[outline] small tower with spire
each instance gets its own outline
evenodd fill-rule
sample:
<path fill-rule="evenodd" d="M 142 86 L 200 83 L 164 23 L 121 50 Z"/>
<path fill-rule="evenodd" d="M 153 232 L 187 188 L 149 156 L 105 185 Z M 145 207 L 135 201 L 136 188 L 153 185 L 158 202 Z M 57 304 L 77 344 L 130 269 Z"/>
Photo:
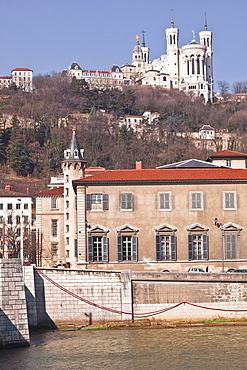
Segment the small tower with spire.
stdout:
<path fill-rule="evenodd" d="M 84 175 L 86 164 L 84 157 L 84 153 L 83 149 L 80 149 L 76 136 L 75 129 L 73 129 L 72 136 L 71 140 L 68 147 L 64 152 L 64 158 L 62 162 L 62 168 L 64 176 L 64 230 L 65 254 L 66 262 L 70 263 L 74 267 L 76 267 L 78 254 L 77 249 L 77 219 L 76 204 L 77 200 L 76 195 L 74 191 L 73 184 L 73 180 L 82 178 Z"/>

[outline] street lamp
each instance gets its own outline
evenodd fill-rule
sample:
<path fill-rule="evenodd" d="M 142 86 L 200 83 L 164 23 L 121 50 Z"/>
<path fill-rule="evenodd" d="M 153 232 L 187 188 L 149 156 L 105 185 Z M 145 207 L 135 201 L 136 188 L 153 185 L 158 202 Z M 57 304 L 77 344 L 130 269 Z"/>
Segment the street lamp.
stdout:
<path fill-rule="evenodd" d="M 225 226 L 221 223 L 217 221 L 219 220 L 216 218 L 215 217 L 213 224 L 214 222 L 214 225 L 218 227 L 221 230 L 222 234 L 222 247 L 221 245 L 222 249 L 222 272 L 224 272 L 224 227 L 222 226 Z"/>

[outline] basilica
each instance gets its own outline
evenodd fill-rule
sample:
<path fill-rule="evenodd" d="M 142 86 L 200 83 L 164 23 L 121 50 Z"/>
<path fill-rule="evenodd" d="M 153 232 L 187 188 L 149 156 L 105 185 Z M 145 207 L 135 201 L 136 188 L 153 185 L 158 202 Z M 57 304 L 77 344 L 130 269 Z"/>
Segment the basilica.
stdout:
<path fill-rule="evenodd" d="M 203 31 L 199 32 L 199 41 L 197 41 L 195 31 L 192 31 L 192 40 L 186 45 L 179 47 L 179 29 L 175 27 L 173 17 L 171 21 L 170 27 L 166 29 L 166 37 L 167 49 L 166 53 L 157 58 L 152 61 L 150 59 L 150 48 L 146 46 L 145 37 L 145 32 L 142 30 L 142 41 L 140 45 L 140 37 L 136 35 L 136 42 L 132 54 L 132 62 L 119 67 L 115 65 L 109 71 L 101 71 L 83 70 L 78 63 L 72 63 L 68 70 L 69 75 L 78 79 L 83 79 L 88 83 L 90 88 L 108 88 L 116 87 L 122 89 L 124 85 L 138 84 L 155 86 L 170 89 L 175 88 L 185 92 L 193 97 L 203 97 L 206 102 L 214 102 L 213 77 L 213 65 L 212 36 L 212 32 L 208 30 L 207 21 L 205 16 Z"/>

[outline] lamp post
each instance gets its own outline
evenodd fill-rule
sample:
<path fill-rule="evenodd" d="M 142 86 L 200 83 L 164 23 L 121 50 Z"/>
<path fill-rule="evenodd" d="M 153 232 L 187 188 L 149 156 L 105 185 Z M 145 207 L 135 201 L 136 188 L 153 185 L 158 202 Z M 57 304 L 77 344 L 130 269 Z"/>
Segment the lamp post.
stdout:
<path fill-rule="evenodd" d="M 222 242 L 221 249 L 222 257 L 221 255 L 222 259 L 222 272 L 224 272 L 224 231 L 223 224 L 219 222 L 217 218 L 215 218 L 213 224 L 214 222 L 214 225 L 218 227 L 221 231 L 222 235 Z"/>

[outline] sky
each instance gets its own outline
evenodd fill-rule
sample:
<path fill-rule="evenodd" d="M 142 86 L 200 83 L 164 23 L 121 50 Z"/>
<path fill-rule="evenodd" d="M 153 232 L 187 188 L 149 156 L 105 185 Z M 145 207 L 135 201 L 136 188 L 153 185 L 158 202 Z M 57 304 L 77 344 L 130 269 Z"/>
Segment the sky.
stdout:
<path fill-rule="evenodd" d="M 1 54 L 0 63 L 0 76 L 10 76 L 13 68 L 32 68 L 34 75 L 55 73 L 67 69 L 72 62 L 78 62 L 83 69 L 100 70 L 108 70 L 115 64 L 121 66 L 127 63 L 131 64 L 132 51 L 135 44 L 135 35 L 145 30 L 146 46 L 150 47 L 150 59 L 153 60 L 166 53 L 165 29 L 170 27 L 172 8 L 176 28 L 179 28 L 179 47 L 183 46 L 192 40 L 192 30 L 196 31 L 196 38 L 199 42 L 199 31 L 203 30 L 204 24 L 204 15 L 206 11 L 208 28 L 213 34 L 213 59 L 215 90 L 217 91 L 217 81 L 225 80 L 231 85 L 237 81 L 247 81 L 247 0 L 210 0 L 204 1 L 196 0 L 128 0 L 122 1 L 112 0 L 0 0 L 0 12 L 1 16 L 0 29 Z"/>

